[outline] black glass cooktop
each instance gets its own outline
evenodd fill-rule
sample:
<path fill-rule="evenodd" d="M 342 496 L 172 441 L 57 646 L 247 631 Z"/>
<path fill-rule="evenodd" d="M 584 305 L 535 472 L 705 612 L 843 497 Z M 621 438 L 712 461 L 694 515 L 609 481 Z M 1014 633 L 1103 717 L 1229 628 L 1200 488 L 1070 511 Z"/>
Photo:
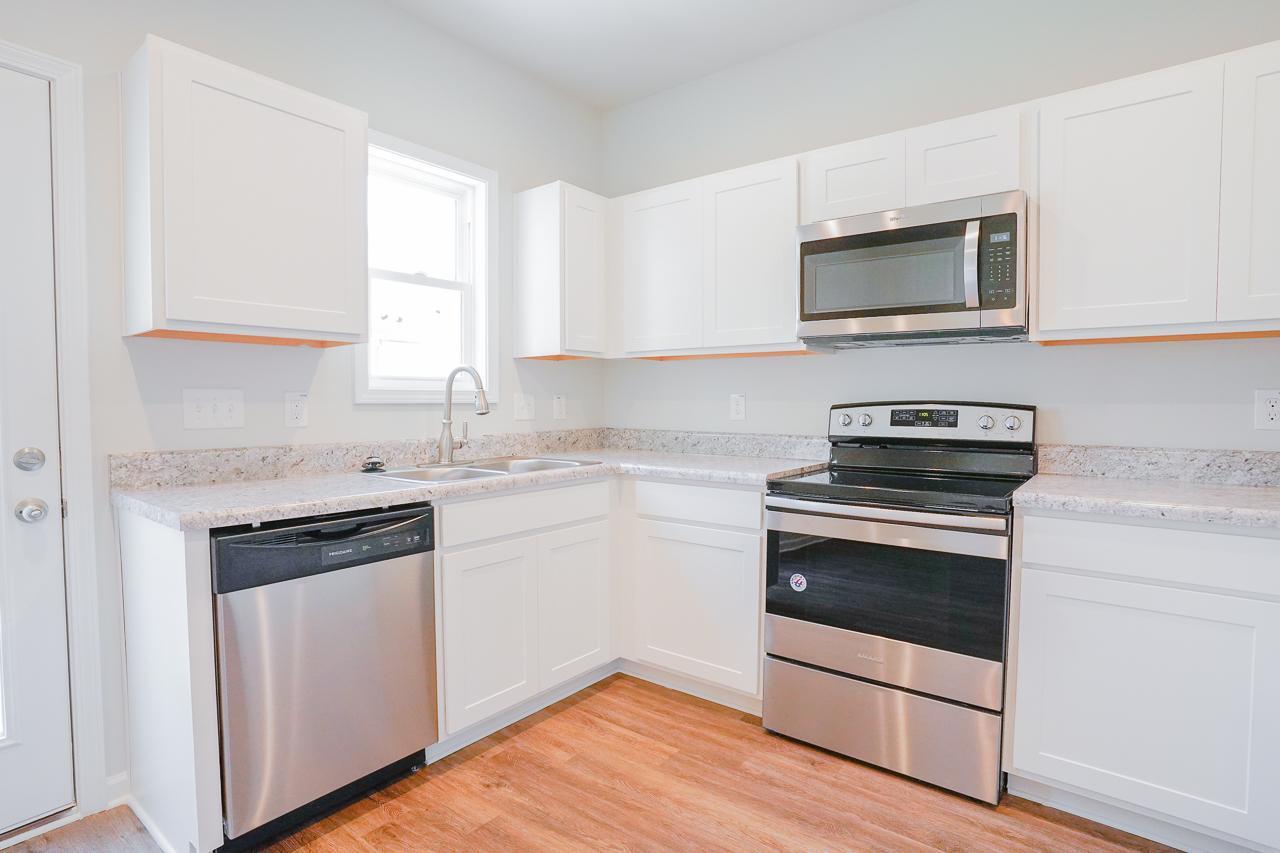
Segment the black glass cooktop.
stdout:
<path fill-rule="evenodd" d="M 829 468 L 819 472 L 768 481 L 768 491 L 774 494 L 921 509 L 939 509 L 968 512 L 1005 513 L 1010 511 L 1013 492 L 1023 483 L 1025 479 L 989 478 L 911 473 L 895 473 Z"/>

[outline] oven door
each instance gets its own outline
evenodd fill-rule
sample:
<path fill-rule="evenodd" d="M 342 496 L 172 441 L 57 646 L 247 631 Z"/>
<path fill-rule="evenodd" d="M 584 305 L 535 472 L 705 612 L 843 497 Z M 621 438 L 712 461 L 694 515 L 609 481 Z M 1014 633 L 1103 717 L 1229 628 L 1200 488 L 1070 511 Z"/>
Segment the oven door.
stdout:
<path fill-rule="evenodd" d="M 1022 301 L 1023 194 L 1019 192 L 969 199 L 816 223 L 798 229 L 800 272 L 800 337 L 805 338 L 894 335 L 1026 326 L 1018 311 Z"/>
<path fill-rule="evenodd" d="M 771 655 L 995 711 L 1002 709 L 1008 583 L 1009 524 L 1004 516 L 972 516 L 854 506 L 770 496 L 766 501 L 766 524 L 768 528 L 765 647 Z"/>

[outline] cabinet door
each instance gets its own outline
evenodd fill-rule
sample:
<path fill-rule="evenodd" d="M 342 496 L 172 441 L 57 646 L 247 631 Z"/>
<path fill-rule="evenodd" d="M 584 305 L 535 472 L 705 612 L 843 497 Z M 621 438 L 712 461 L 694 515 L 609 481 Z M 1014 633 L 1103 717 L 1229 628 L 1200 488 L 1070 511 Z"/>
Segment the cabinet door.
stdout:
<path fill-rule="evenodd" d="M 1223 61 L 1210 60 L 1072 92 L 1046 100 L 1041 107 L 1039 328 L 1043 331 L 1207 322 L 1216 317 L 1217 245 Z"/>
<path fill-rule="evenodd" d="M 812 151 L 802 156 L 803 189 L 802 194 L 803 219 L 805 223 L 900 208 L 905 205 L 905 136 L 901 133 L 894 133 Z"/>
<path fill-rule="evenodd" d="M 757 693 L 760 663 L 759 628 L 761 605 L 761 536 L 643 519 L 637 522 L 637 545 L 635 557 L 636 613 L 636 654 L 638 659 L 747 693 Z"/>
<path fill-rule="evenodd" d="M 538 541 L 539 601 L 538 619 L 539 627 L 540 690 L 545 690 L 612 660 L 610 638 L 611 622 L 609 544 L 609 526 L 607 522 L 599 522 L 541 535 Z"/>
<path fill-rule="evenodd" d="M 444 655 L 444 695 L 446 732 L 452 734 L 527 699 L 538 691 L 537 616 L 538 590 L 538 546 L 536 536 L 447 554 L 442 557 L 442 606 Z"/>
<path fill-rule="evenodd" d="M 623 291 L 625 348 L 629 353 L 699 347 L 702 342 L 702 290 L 703 286 L 702 199 L 697 181 L 690 181 L 635 194 L 622 199 L 620 229 L 621 250 L 620 265 Z"/>
<path fill-rule="evenodd" d="M 605 337 L 605 222 L 607 199 L 572 185 L 563 184 L 563 294 L 564 350 L 589 354 L 603 354 Z"/>
<path fill-rule="evenodd" d="M 1021 580 L 1013 770 L 1056 781 L 1268 845 L 1280 845 L 1280 826 L 1273 807 L 1280 801 L 1280 603 L 1031 568 L 1025 568 Z"/>
<path fill-rule="evenodd" d="M 797 326 L 798 268 L 796 229 L 798 222 L 797 166 L 795 159 L 784 159 L 706 177 L 703 188 L 705 211 L 703 346 L 711 347 L 795 342 Z"/>
<path fill-rule="evenodd" d="M 908 205 L 918 205 L 1009 191 L 1019 189 L 1020 137 L 1020 116 L 1017 108 L 1008 108 L 966 116 L 913 129 L 906 132 L 906 200 Z"/>
<path fill-rule="evenodd" d="M 367 142 L 364 114 L 179 46 L 167 46 L 161 64 L 161 95 L 165 294 L 165 316 L 171 320 L 362 335 L 365 331 L 367 294 L 366 209 Z"/>
<path fill-rule="evenodd" d="M 1222 201 L 1219 264 L 1219 320 L 1280 319 L 1280 193 L 1280 45 L 1272 43 L 1230 55 L 1226 61 L 1222 179 Z"/>

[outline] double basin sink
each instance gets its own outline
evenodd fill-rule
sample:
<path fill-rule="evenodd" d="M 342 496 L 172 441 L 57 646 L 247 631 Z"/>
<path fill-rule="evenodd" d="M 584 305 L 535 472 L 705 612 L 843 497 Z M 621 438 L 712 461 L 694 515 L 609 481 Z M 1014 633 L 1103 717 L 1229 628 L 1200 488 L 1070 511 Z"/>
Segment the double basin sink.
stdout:
<path fill-rule="evenodd" d="M 542 471 L 566 469 L 599 464 L 595 462 L 538 457 L 521 457 L 517 456 L 389 470 L 374 474 L 391 479 L 415 482 L 444 482 L 504 476 Z"/>

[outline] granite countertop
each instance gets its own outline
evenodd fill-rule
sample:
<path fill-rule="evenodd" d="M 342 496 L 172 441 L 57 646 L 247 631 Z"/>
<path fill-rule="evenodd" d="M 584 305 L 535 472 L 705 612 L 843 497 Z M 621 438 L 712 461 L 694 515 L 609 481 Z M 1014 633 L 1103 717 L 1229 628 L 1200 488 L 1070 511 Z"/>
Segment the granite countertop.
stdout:
<path fill-rule="evenodd" d="M 374 508 L 431 500 L 440 500 L 622 475 L 742 485 L 763 486 L 766 479 L 803 473 L 825 467 L 826 461 L 672 453 L 632 450 L 604 449 L 600 450 L 545 454 L 552 457 L 594 461 L 600 463 L 576 468 L 438 483 L 415 483 L 357 473 L 349 473 L 200 485 L 112 491 L 112 502 L 117 508 L 181 530 L 194 530 Z"/>
<path fill-rule="evenodd" d="M 1053 474 L 1038 474 L 1014 493 L 1014 505 L 1020 508 L 1120 516 L 1192 523 L 1280 529 L 1280 486 L 1234 485 L 1163 480 L 1139 480 L 1092 476 Z"/>

